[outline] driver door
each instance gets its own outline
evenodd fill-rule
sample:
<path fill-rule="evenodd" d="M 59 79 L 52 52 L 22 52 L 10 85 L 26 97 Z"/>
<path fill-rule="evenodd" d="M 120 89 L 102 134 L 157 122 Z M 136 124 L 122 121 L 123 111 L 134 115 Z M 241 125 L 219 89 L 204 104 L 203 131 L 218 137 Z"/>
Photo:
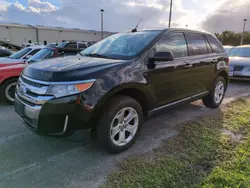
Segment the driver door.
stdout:
<path fill-rule="evenodd" d="M 165 36 L 161 39 L 159 41 L 154 47 L 151 52 L 172 52 L 174 56 L 174 61 L 167 61 L 155 62 L 155 67 L 149 71 L 149 76 L 150 74 L 151 81 L 153 88 L 154 94 L 157 100 L 156 106 L 160 106 L 183 99 L 190 96 L 190 89 L 193 81 L 189 79 L 192 77 L 192 68 L 189 64 L 189 60 L 187 43 L 183 32 L 177 32 L 175 33 L 171 33 Z"/>

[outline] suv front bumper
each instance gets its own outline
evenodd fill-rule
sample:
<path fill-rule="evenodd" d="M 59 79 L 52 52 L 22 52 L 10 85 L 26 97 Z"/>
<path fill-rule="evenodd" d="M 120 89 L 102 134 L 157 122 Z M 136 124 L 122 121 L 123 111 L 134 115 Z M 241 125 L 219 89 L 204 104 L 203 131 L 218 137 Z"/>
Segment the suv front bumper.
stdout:
<path fill-rule="evenodd" d="M 78 96 L 77 95 L 65 97 L 59 99 L 55 98 L 47 101 L 42 105 L 32 105 L 27 103 L 17 92 L 15 96 L 15 109 L 16 113 L 20 116 L 25 123 L 31 130 L 36 132 L 39 134 L 47 136 L 60 136 L 67 135 L 68 132 L 73 132 L 76 130 L 89 129 L 91 126 L 89 121 L 92 109 L 87 105 L 83 103 L 77 103 Z"/>

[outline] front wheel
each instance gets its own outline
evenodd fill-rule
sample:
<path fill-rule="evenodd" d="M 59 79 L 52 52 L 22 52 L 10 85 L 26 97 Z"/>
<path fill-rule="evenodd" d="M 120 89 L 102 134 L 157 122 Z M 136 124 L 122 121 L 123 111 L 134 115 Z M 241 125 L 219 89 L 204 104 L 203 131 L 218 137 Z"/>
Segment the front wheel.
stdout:
<path fill-rule="evenodd" d="M 101 116 L 100 123 L 97 129 L 97 139 L 100 145 L 112 153 L 118 153 L 123 151 L 129 148 L 135 141 L 137 137 L 140 130 L 141 125 L 143 121 L 143 115 L 142 110 L 140 105 L 137 101 L 132 98 L 124 96 L 117 96 L 104 107 L 105 110 Z"/>
<path fill-rule="evenodd" d="M 218 76 L 215 81 L 213 89 L 210 91 L 209 95 L 205 97 L 202 99 L 205 106 L 211 108 L 215 108 L 219 107 L 222 102 L 223 101 L 226 89 L 226 83 L 224 78 L 220 76 Z"/>
<path fill-rule="evenodd" d="M 14 104 L 15 96 L 15 92 L 17 83 L 17 79 L 16 78 L 12 78 L 4 82 L 2 86 L 1 87 L 1 99 L 4 101 L 9 103 L 10 104 Z"/>

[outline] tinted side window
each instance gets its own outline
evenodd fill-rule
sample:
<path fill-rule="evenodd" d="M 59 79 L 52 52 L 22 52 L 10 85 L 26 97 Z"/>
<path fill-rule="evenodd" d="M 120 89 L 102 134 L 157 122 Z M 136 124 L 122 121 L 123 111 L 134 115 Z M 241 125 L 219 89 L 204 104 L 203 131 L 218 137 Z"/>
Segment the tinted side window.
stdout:
<path fill-rule="evenodd" d="M 202 34 L 190 33 L 188 33 L 187 36 L 188 43 L 190 48 L 191 54 L 192 55 L 198 55 L 207 54 L 208 52 L 206 44 L 204 38 Z"/>
<path fill-rule="evenodd" d="M 65 47 L 65 48 L 76 49 L 77 49 L 77 43 L 68 43 Z"/>
<path fill-rule="evenodd" d="M 167 52 L 171 51 L 174 55 L 175 58 L 183 57 L 188 56 L 188 53 L 186 41 L 183 33 L 174 33 L 168 35 L 162 39 L 156 44 L 155 49 L 156 52 Z"/>
<path fill-rule="evenodd" d="M 207 40 L 205 36 L 203 36 L 205 40 L 206 45 L 207 47 L 208 53 L 212 53 L 213 51 L 211 47 L 211 46 Z"/>
<path fill-rule="evenodd" d="M 87 46 L 85 43 L 78 43 L 80 49 L 84 49 L 88 47 Z"/>
<path fill-rule="evenodd" d="M 208 40 L 213 50 L 213 52 L 217 53 L 221 53 L 224 52 L 222 45 L 221 45 L 217 39 L 210 35 L 206 35 L 206 37 Z"/>

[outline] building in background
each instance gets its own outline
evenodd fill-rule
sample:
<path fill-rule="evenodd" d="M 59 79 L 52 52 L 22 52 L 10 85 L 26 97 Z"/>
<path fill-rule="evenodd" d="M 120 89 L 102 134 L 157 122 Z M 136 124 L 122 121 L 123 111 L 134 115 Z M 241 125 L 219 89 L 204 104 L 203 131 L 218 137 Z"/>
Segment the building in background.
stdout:
<path fill-rule="evenodd" d="M 34 26 L 30 25 L 14 24 L 7 24 L 3 23 L 1 24 L 0 25 L 0 41 L 4 41 L 7 42 L 17 45 L 24 45 L 28 43 L 35 43 L 46 44 L 44 45 L 51 43 L 59 43 L 63 41 L 97 41 L 101 40 L 101 33 L 100 31 L 88 30 L 83 30 L 75 28 L 73 29 L 58 27 L 48 27 L 40 25 Z M 104 38 L 115 33 L 104 31 Z"/>

